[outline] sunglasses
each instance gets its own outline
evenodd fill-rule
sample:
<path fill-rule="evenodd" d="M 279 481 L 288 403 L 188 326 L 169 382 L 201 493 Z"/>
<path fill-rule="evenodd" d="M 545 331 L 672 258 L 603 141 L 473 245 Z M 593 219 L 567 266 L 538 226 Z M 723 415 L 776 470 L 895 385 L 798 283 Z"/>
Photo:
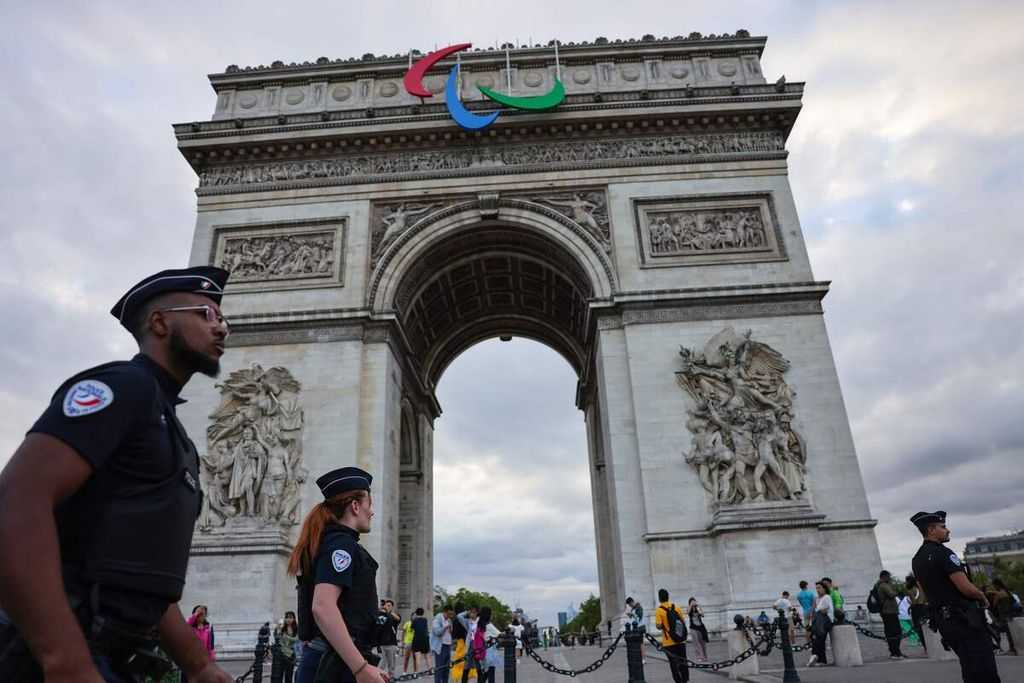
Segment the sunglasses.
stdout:
<path fill-rule="evenodd" d="M 209 323 L 213 325 L 223 325 L 226 329 L 230 327 L 227 319 L 215 309 L 211 306 L 207 305 L 198 305 L 196 306 L 180 307 L 161 309 L 157 312 L 185 312 L 189 311 L 198 312 L 202 312 Z"/>

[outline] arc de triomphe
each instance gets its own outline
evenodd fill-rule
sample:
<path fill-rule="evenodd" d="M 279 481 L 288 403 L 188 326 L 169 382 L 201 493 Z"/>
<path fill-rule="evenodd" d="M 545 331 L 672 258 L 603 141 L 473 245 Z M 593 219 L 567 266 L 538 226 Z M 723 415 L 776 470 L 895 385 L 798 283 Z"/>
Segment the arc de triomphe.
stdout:
<path fill-rule="evenodd" d="M 354 463 L 375 475 L 375 531 L 363 540 L 380 563 L 379 589 L 406 610 L 432 602 L 432 432 L 441 410 L 433 392 L 447 365 L 465 349 L 487 338 L 511 335 L 536 339 L 558 351 L 579 375 L 576 402 L 586 421 L 603 610 L 612 620 L 629 594 L 649 605 L 661 586 L 676 596 L 700 595 L 714 622 L 733 611 L 763 607 L 783 588 L 830 571 L 850 591 L 866 591 L 881 562 L 822 314 L 828 283 L 814 280 L 787 176 L 785 141 L 801 108 L 802 83 L 766 82 L 759 62 L 766 40 L 741 31 L 734 35 L 588 43 L 553 46 L 463 52 L 460 58 L 462 102 L 472 111 L 491 111 L 476 84 L 522 97 L 547 93 L 561 79 L 566 100 L 549 112 L 503 111 L 494 124 L 477 132 L 462 129 L 448 116 L 443 93 L 453 57 L 438 63 L 422 81 L 433 98 L 413 97 L 403 87 L 408 55 L 228 69 L 209 78 L 218 96 L 213 120 L 175 125 L 179 149 L 198 174 L 198 216 L 190 262 L 222 264 L 234 273 L 223 307 L 233 323 L 224 375 L 215 382 L 190 383 L 182 415 L 201 450 L 207 503 L 195 538 L 185 603 L 207 602 L 222 624 L 258 624 L 294 607 L 293 582 L 285 576 L 285 561 L 303 514 L 319 499 L 313 479 L 330 468 Z"/>

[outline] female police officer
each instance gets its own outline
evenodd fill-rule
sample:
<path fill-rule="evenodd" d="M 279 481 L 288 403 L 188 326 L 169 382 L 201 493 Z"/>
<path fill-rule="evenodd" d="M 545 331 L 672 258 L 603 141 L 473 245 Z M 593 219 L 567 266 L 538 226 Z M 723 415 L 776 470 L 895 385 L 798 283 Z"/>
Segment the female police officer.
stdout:
<path fill-rule="evenodd" d="M 388 680 L 388 674 L 375 666 L 379 659 L 369 651 L 376 643 L 378 604 L 375 580 L 378 564 L 358 542 L 359 534 L 370 532 L 373 513 L 370 491 L 371 475 L 357 467 L 344 467 L 318 477 L 317 483 L 325 499 L 314 507 L 306 517 L 289 563 L 289 573 L 298 577 L 299 638 L 307 643 L 297 675 L 297 683 L 340 683 L 344 682 L 377 683 Z"/>

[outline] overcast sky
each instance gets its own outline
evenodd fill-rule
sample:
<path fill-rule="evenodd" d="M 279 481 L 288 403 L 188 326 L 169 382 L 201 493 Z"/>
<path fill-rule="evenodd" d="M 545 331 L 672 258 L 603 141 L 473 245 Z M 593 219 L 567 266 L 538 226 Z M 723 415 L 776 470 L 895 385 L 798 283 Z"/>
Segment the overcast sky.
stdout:
<path fill-rule="evenodd" d="M 240 65 L 401 52 L 460 42 L 582 40 L 747 30 L 770 38 L 762 63 L 766 76 L 808 82 L 803 111 L 789 140 L 791 180 L 816 277 L 834 282 L 825 303 L 826 318 L 886 567 L 905 572 L 918 539 L 906 520 L 917 509 L 947 508 L 956 548 L 968 539 L 1024 526 L 1024 349 L 1024 232 L 1020 227 L 1024 173 L 1024 52 L 1022 3 L 884 2 L 585 3 L 581 2 L 247 2 L 112 3 L 8 2 L 0 5 L 0 160 L 0 463 L 6 460 L 61 379 L 84 367 L 131 354 L 133 345 L 106 312 L 128 284 L 155 270 L 186 265 L 195 218 L 195 176 L 176 150 L 170 123 L 209 119 L 215 102 L 205 74 Z M 446 413 L 436 426 L 437 488 L 459 479 L 488 487 L 492 542 L 458 543 L 465 520 L 443 504 L 436 515 L 437 583 L 489 590 L 549 621 L 557 610 L 598 588 L 582 417 L 572 406 L 575 377 L 562 358 L 535 343 L 481 344 L 460 357 L 441 380 L 439 394 Z"/>

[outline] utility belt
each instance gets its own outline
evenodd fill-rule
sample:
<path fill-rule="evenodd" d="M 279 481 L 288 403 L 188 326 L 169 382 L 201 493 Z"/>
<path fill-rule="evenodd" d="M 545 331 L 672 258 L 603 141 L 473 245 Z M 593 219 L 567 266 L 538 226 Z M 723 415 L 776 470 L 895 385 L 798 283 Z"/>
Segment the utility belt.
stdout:
<path fill-rule="evenodd" d="M 351 671 L 338 654 L 322 636 L 318 636 L 308 643 L 306 647 L 316 651 L 324 652 L 316 669 L 314 683 L 340 683 L 355 680 Z M 353 642 L 360 653 L 371 666 L 376 666 L 381 662 L 381 657 L 371 651 L 364 641 L 357 638 L 353 633 Z"/>
<path fill-rule="evenodd" d="M 964 602 L 946 605 L 929 605 L 930 619 L 935 622 L 939 622 L 955 620 L 965 621 L 970 628 L 984 628 L 986 623 L 983 609 L 979 603 L 972 601 Z"/>

